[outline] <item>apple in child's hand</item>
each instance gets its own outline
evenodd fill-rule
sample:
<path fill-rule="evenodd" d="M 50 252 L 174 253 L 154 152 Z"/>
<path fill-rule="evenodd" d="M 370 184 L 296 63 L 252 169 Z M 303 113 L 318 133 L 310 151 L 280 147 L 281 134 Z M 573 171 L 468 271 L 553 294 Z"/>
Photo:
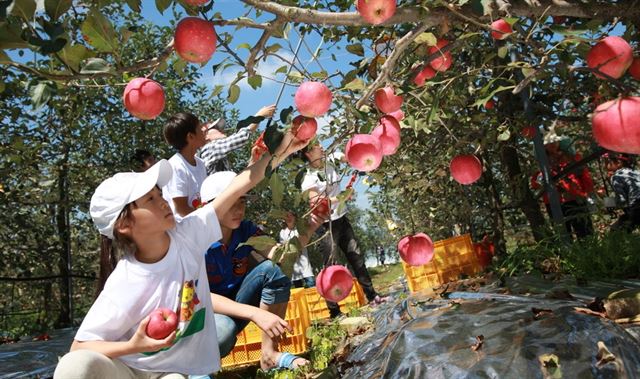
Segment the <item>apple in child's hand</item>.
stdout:
<path fill-rule="evenodd" d="M 149 316 L 149 321 L 146 328 L 146 334 L 153 339 L 163 339 L 170 335 L 178 327 L 178 318 L 175 312 L 167 308 L 160 308 L 153 311 Z"/>

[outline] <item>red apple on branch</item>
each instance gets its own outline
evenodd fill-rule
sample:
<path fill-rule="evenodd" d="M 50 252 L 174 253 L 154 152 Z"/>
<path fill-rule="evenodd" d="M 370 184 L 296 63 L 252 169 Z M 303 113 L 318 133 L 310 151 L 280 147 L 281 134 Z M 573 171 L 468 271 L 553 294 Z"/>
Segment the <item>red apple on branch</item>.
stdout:
<path fill-rule="evenodd" d="M 183 0 L 187 5 L 194 6 L 194 7 L 201 6 L 205 4 L 211 0 Z"/>
<path fill-rule="evenodd" d="M 312 214 L 322 218 L 328 218 L 331 212 L 328 198 L 324 197 L 317 197 L 311 200 Z"/>
<path fill-rule="evenodd" d="M 434 246 L 430 237 L 423 233 L 418 233 L 416 234 L 403 237 L 398 243 L 398 251 L 403 261 L 412 266 L 418 266 L 426 264 L 432 260 L 434 253 Z"/>
<path fill-rule="evenodd" d="M 383 156 L 395 154 L 400 144 L 401 139 L 399 122 L 393 117 L 389 115 L 384 115 L 380 120 L 378 124 L 371 133 L 371 134 L 379 139 L 381 145 Z"/>
<path fill-rule="evenodd" d="M 634 58 L 628 70 L 630 75 L 636 80 L 640 80 L 640 57 L 635 57 L 637 58 Z"/>
<path fill-rule="evenodd" d="M 125 88 L 123 98 L 125 108 L 135 117 L 145 120 L 150 120 L 156 118 L 163 111 L 165 104 L 165 98 L 164 91 L 161 85 L 150 79 L 140 77 L 130 81 Z"/>
<path fill-rule="evenodd" d="M 490 110 L 494 109 L 495 105 L 495 104 L 494 100 L 490 100 L 485 103 L 485 109 Z"/>
<path fill-rule="evenodd" d="M 405 117 L 405 116 L 404 112 L 400 109 L 399 110 L 389 113 L 388 114 L 388 115 L 393 117 L 398 121 L 402 121 Z"/>
<path fill-rule="evenodd" d="M 450 164 L 450 169 L 453 179 L 459 183 L 465 185 L 471 184 L 477 181 L 482 176 L 482 165 L 479 159 L 474 155 L 471 154 L 467 155 L 459 155 L 453 158 Z"/>
<path fill-rule="evenodd" d="M 175 312 L 167 308 L 160 308 L 153 311 L 150 315 L 149 322 L 146 328 L 146 334 L 153 339 L 163 339 L 170 335 L 174 331 L 175 331 L 178 325 L 178 318 Z"/>
<path fill-rule="evenodd" d="M 506 20 L 501 19 L 494 21 L 491 25 L 491 35 L 494 39 L 498 40 L 502 40 L 506 38 L 514 32 L 510 24 Z"/>
<path fill-rule="evenodd" d="M 397 8 L 396 0 L 358 0 L 356 4 L 356 9 L 362 18 L 369 23 L 377 25 L 382 23 L 393 16 Z"/>
<path fill-rule="evenodd" d="M 521 131 L 522 138 L 523 137 L 527 139 L 532 139 L 535 137 L 536 129 L 534 126 L 525 126 Z"/>
<path fill-rule="evenodd" d="M 312 138 L 316 135 L 317 127 L 317 121 L 313 118 L 308 118 L 304 116 L 300 115 L 293 119 L 292 124 L 292 132 L 295 137 L 299 139 L 304 141 L 308 140 Z"/>
<path fill-rule="evenodd" d="M 618 152 L 633 154 L 640 154 L 640 97 L 627 97 L 606 102 L 598 106 L 593 113 L 592 126 L 593 135 L 598 144 L 607 149 Z"/>
<path fill-rule="evenodd" d="M 386 114 L 394 112 L 400 109 L 403 102 L 403 98 L 399 95 L 395 95 L 395 91 L 392 87 L 386 86 L 388 87 L 381 88 L 377 90 L 374 95 L 374 99 L 376 106 L 381 112 Z"/>
<path fill-rule="evenodd" d="M 367 134 L 356 134 L 348 141 L 345 150 L 346 159 L 351 166 L 359 171 L 368 171 L 375 170 L 380 164 L 383 158 L 381 143 L 377 137 Z"/>
<path fill-rule="evenodd" d="M 184 60 L 195 63 L 203 63 L 208 61 L 216 50 L 217 39 L 213 24 L 209 21 L 195 17 L 188 17 L 181 20 L 176 27 L 174 39 L 174 47 L 178 55 Z"/>
<path fill-rule="evenodd" d="M 346 298 L 352 290 L 353 284 L 353 278 L 349 271 L 346 267 L 339 265 L 333 265 L 323 269 L 318 275 L 316 279 L 316 285 L 318 293 L 327 300 L 334 302 L 338 302 Z"/>
<path fill-rule="evenodd" d="M 413 80 L 413 83 L 420 87 L 424 85 L 426 81 L 436 76 L 436 71 L 434 71 L 432 67 L 428 65 L 425 65 L 416 75 Z"/>
<path fill-rule="evenodd" d="M 615 79 L 620 78 L 632 63 L 633 59 L 633 50 L 627 41 L 620 37 L 614 36 L 607 36 L 591 48 L 587 56 L 587 64 L 590 69 L 597 70 L 594 74 L 597 78 L 607 79 L 598 73 L 599 72 L 607 75 Z"/>
<path fill-rule="evenodd" d="M 332 103 L 332 94 L 329 88 L 322 82 L 310 81 L 301 83 L 294 96 L 294 102 L 299 112 L 304 116 L 312 118 L 324 115 L 329 109 Z"/>
<path fill-rule="evenodd" d="M 430 61 L 430 65 L 434 70 L 442 72 L 449 69 L 453 61 L 453 59 L 450 51 L 444 52 L 440 51 L 450 43 L 444 39 L 439 39 L 436 45 L 429 47 L 428 52 L 429 55 L 435 54 L 439 54 L 439 56 Z"/>

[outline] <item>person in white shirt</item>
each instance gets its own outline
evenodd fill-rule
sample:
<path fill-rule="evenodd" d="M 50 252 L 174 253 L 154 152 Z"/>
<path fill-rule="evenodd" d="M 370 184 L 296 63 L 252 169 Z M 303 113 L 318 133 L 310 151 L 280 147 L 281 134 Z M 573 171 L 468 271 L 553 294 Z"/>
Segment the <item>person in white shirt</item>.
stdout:
<path fill-rule="evenodd" d="M 173 170 L 167 160 L 162 160 L 143 173 L 119 173 L 101 183 L 91 197 L 90 214 L 102 237 L 100 267 L 99 295 L 85 317 L 71 345 L 71 351 L 60 360 L 54 373 L 54 379 L 101 378 L 185 378 L 189 375 L 208 375 L 220 369 L 220 359 L 213 310 L 203 252 L 214 242 L 223 237 L 217 214 L 226 214 L 241 197 L 263 179 L 265 170 L 271 160 L 272 169 L 288 156 L 308 143 L 295 138 L 288 132 L 272 158 L 269 153 L 235 177 L 231 183 L 215 200 L 176 223 L 173 213 L 159 189 L 171 180 Z M 151 313 L 160 308 L 168 308 L 178 315 L 179 322 L 177 328 L 163 339 L 154 339 L 146 335 Z M 274 335 L 280 336 L 290 327 L 284 320 L 274 317 L 262 326 Z M 116 258 L 115 246 L 124 254 L 113 269 Z"/>
<path fill-rule="evenodd" d="M 346 205 L 341 206 L 337 196 L 341 193 L 340 184 L 340 176 L 331 160 L 339 160 L 345 157 L 341 154 L 335 154 L 329 159 L 325 159 L 323 147 L 316 141 L 300 151 L 299 155 L 309 165 L 301 186 L 302 191 L 308 191 L 309 197 L 312 204 L 323 198 L 329 199 L 331 209 L 330 222 L 326 222 L 318 229 L 317 233 L 324 236 L 319 245 L 320 250 L 323 256 L 325 267 L 336 263 L 336 251 L 338 247 L 342 250 L 358 281 L 361 285 L 370 304 L 375 305 L 386 302 L 389 298 L 379 296 L 374 289 L 364 258 L 360 251 L 356 237 L 347 215 Z M 327 301 L 331 318 L 341 315 L 339 304 Z"/>
<path fill-rule="evenodd" d="M 315 278 L 306 247 L 304 247 L 300 255 L 294 264 L 292 278 L 291 276 L 292 284 L 296 289 L 301 287 L 308 288 L 315 287 Z M 285 217 L 285 228 L 280 231 L 279 235 L 279 239 L 281 243 L 288 241 L 295 237 L 300 236 L 296 228 L 296 217 L 294 213 L 289 211 Z"/>
<path fill-rule="evenodd" d="M 168 202 L 178 221 L 201 206 L 200 188 L 207 175 L 204 161 L 196 156 L 196 151 L 206 144 L 206 126 L 201 124 L 195 115 L 188 113 L 176 113 L 164 124 L 163 133 L 166 141 L 177 151 L 169 160 L 173 170 L 172 179 L 163 187 L 163 196 Z"/>

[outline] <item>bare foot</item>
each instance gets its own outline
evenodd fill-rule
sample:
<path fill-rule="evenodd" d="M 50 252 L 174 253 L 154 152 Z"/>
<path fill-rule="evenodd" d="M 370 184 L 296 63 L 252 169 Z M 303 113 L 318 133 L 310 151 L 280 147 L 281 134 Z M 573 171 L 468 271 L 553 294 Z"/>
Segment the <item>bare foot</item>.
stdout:
<path fill-rule="evenodd" d="M 289 353 L 281 353 L 275 352 L 275 354 L 267 356 L 267 354 L 263 354 L 261 358 L 260 365 L 262 370 L 265 371 L 278 367 L 278 364 L 283 354 L 291 354 Z M 280 364 L 284 365 L 280 368 L 292 369 L 296 369 L 305 365 L 309 364 L 310 362 L 304 358 L 293 355 L 294 360 L 290 361 L 291 357 L 287 357 L 290 359 L 282 359 L 285 361 Z M 283 358 L 287 358 L 286 356 Z"/>

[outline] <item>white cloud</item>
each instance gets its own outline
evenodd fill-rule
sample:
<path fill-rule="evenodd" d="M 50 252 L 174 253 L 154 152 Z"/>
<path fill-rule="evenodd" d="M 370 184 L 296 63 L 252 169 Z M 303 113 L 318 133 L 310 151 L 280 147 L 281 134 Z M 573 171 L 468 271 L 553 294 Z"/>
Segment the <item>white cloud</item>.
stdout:
<path fill-rule="evenodd" d="M 277 57 L 271 55 L 264 61 L 257 62 L 256 70 L 257 74 L 261 75 L 263 79 L 261 88 L 269 87 L 280 83 L 271 80 L 271 78 L 275 78 L 279 80 L 284 80 L 286 76 L 282 73 L 274 74 L 277 69 L 283 66 L 288 66 L 288 63 Z M 213 86 L 218 85 L 222 85 L 226 87 L 232 83 L 237 78 L 237 74 L 243 70 L 237 66 L 235 67 L 230 67 L 222 72 L 218 72 L 212 76 L 211 75 L 203 77 L 202 81 Z M 242 90 L 254 90 L 248 83 L 246 77 L 237 83 Z M 293 60 L 293 55 L 289 52 L 280 52 L 279 55 L 288 61 Z"/>

